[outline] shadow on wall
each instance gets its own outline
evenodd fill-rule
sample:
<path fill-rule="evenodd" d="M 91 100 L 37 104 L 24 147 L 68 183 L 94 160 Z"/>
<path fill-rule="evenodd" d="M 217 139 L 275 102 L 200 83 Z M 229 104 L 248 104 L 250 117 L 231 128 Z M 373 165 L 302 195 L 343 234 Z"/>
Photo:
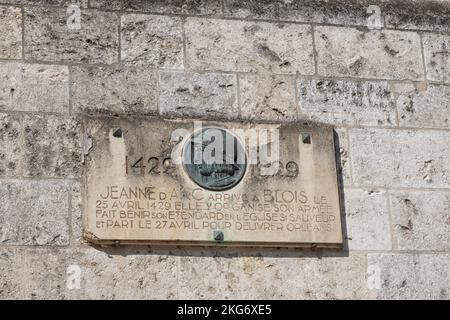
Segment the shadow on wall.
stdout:
<path fill-rule="evenodd" d="M 202 257 L 221 257 L 225 258 L 242 257 L 303 257 L 307 258 L 316 257 L 320 259 L 322 257 L 349 257 L 345 203 L 345 197 L 344 193 L 343 182 L 340 141 L 338 134 L 334 130 L 336 167 L 337 173 L 339 198 L 340 202 L 340 211 L 342 224 L 343 244 L 341 248 L 298 248 L 278 247 L 274 248 L 256 247 L 242 247 L 220 246 L 209 247 L 201 246 L 161 245 L 128 245 L 119 247 L 91 244 L 92 247 L 109 255 L 127 256 L 128 255 L 162 255 L 179 256 Z"/>

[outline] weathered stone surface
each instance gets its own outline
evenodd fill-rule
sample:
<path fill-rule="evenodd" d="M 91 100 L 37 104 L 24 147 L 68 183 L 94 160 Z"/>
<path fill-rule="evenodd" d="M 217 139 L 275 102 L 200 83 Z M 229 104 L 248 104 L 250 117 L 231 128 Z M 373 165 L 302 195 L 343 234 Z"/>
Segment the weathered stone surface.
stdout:
<path fill-rule="evenodd" d="M 391 28 L 447 31 L 450 29 L 450 22 L 446 18 L 450 13 L 450 8 L 445 0 L 429 1 L 417 0 L 391 0 L 387 1 L 369 0 L 359 0 L 355 1 L 343 0 L 270 0 L 250 0 L 246 1 L 236 0 L 224 0 L 225 15 L 234 17 L 260 19 L 321 23 L 351 26 L 370 26 L 371 19 L 376 17 L 369 7 L 374 5 L 380 7 L 381 21 Z"/>
<path fill-rule="evenodd" d="M 422 36 L 424 53 L 424 57 L 426 66 L 427 74 L 427 79 L 437 81 L 441 81 L 446 83 L 450 83 L 450 35 L 439 34 L 423 33 Z"/>
<path fill-rule="evenodd" d="M 12 7 L 0 6 L 0 28 L 2 31 L 0 34 L 0 58 L 5 59 L 22 59 L 22 12 L 20 8 Z"/>
<path fill-rule="evenodd" d="M 21 172 L 22 153 L 23 147 L 22 140 L 23 142 L 23 134 L 21 128 L 21 123 L 18 116 L 11 115 L 3 113 L 0 113 L 0 176 L 20 176 Z"/>
<path fill-rule="evenodd" d="M 447 18 L 450 16 L 450 6 L 447 0 L 412 0 L 408 1 L 402 0 L 398 0 L 394 1 L 386 1 L 380 4 L 386 27 L 391 28 L 403 29 L 420 30 L 441 31 L 446 32 L 450 32 L 450 19 Z"/>
<path fill-rule="evenodd" d="M 345 200 L 346 221 L 348 244 L 350 250 L 392 250 L 390 222 L 386 192 L 381 191 L 354 189 L 346 189 L 344 194 Z"/>
<path fill-rule="evenodd" d="M 122 10 L 147 12 L 156 13 L 184 14 L 205 15 L 219 15 L 221 12 L 221 7 L 220 0 L 154 0 L 150 1 L 146 0 L 91 0 L 90 5 L 91 7 L 111 10 Z"/>
<path fill-rule="evenodd" d="M 71 216 L 70 214 L 71 219 L 70 224 L 71 222 L 71 244 L 85 244 L 86 242 L 83 238 L 83 231 L 82 200 L 82 185 L 78 182 L 73 182 L 70 186 L 71 188 L 70 201 Z"/>
<path fill-rule="evenodd" d="M 382 299 L 439 299 L 448 300 L 450 297 L 450 254 L 383 254 L 374 253 L 368 255 L 368 271 L 370 271 L 371 294 L 373 298 Z"/>
<path fill-rule="evenodd" d="M 131 65 L 147 65 L 155 67 L 181 69 L 183 68 L 183 38 L 182 19 L 177 17 L 160 16 L 156 15 L 127 14 L 122 16 L 121 23 L 121 56 L 122 62 Z"/>
<path fill-rule="evenodd" d="M 365 283 L 365 257 L 361 255 L 352 255 L 348 257 L 324 257 L 320 259 L 302 253 L 289 251 L 269 251 L 261 256 L 249 252 L 250 256 L 243 256 L 232 252 L 220 253 L 207 251 L 194 256 L 180 257 L 179 294 L 179 299 L 346 299 L 367 297 L 367 291 Z M 201 274 L 202 281 L 197 280 Z M 349 280 L 353 274 L 353 281 Z M 340 274 L 339 278 L 336 273 Z"/>
<path fill-rule="evenodd" d="M 225 14 L 227 16 L 246 18 L 252 18 L 276 20 L 320 23 L 354 25 L 366 25 L 366 8 L 358 2 L 346 2 L 344 6 L 342 1 L 337 1 L 297 0 L 290 1 L 278 0 L 251 0 L 247 1 L 233 0 L 224 0 Z"/>
<path fill-rule="evenodd" d="M 167 254 L 154 254 L 146 248 L 131 249 L 104 249 L 92 248 L 74 249 L 70 248 L 50 249 L 35 249 L 4 247 L 0 249 L 0 298 L 19 299 L 160 299 L 173 299 L 177 297 L 177 274 L 178 258 Z"/>
<path fill-rule="evenodd" d="M 236 75 L 220 74 L 208 74 L 169 72 L 160 73 L 160 112 L 164 115 L 175 116 L 219 118 L 238 118 L 238 113 Z"/>
<path fill-rule="evenodd" d="M 401 80 L 405 79 L 418 80 L 424 79 L 424 74 L 421 50 L 420 38 L 418 34 L 413 32 L 392 31 L 388 30 L 380 31 L 371 31 L 348 28 L 319 26 L 314 29 L 317 52 L 318 74 L 325 76 L 346 76 L 385 79 Z"/>
<path fill-rule="evenodd" d="M 297 120 L 297 113 L 295 99 L 295 80 L 292 76 L 246 74 L 244 75 L 239 75 L 239 81 L 241 108 L 241 114 L 243 119 L 254 120 L 266 120 L 289 121 Z"/>
<path fill-rule="evenodd" d="M 445 188 L 450 187 L 450 150 L 447 145 L 450 140 L 450 132 L 442 131 L 399 130 L 377 129 L 350 129 L 350 138 L 353 180 L 358 186 L 418 187 Z"/>
<path fill-rule="evenodd" d="M 201 121 L 202 129 L 219 127 L 230 132 L 236 139 L 215 134 L 213 130 L 204 131 L 204 139 L 199 134 L 199 123 L 191 120 L 125 119 L 108 119 L 85 120 L 85 129 L 92 122 L 96 132 L 88 131 L 94 146 L 86 160 L 85 191 L 84 196 L 85 238 L 94 243 L 110 244 L 117 240 L 127 243 L 142 243 L 157 244 L 161 242 L 176 244 L 208 246 L 238 246 L 247 245 L 269 247 L 287 246 L 338 247 L 342 242 L 342 232 L 340 207 L 335 165 L 335 148 L 332 128 L 293 123 L 279 124 L 250 124 L 221 121 Z M 99 215 L 99 203 L 104 212 L 120 207 L 130 215 Z M 208 152 L 215 152 L 216 157 L 214 161 L 221 162 L 222 166 L 208 165 Z M 195 166 L 199 156 L 203 157 L 202 166 Z M 243 150 L 234 156 L 230 155 L 230 150 Z M 226 156 L 219 148 L 223 150 L 221 141 L 226 144 Z M 271 156 L 264 153 L 269 143 Z M 262 167 L 261 163 L 277 163 Z M 124 134 L 117 134 L 119 127 Z M 187 140 L 195 133 L 193 140 Z M 191 152 L 194 147 L 195 159 Z"/>
<path fill-rule="evenodd" d="M 186 51 L 187 67 L 196 70 L 217 70 L 247 72 L 252 71 L 257 71 L 293 74 L 297 73 L 310 75 L 314 73 L 314 64 L 311 26 L 282 23 L 248 22 L 229 20 L 212 20 L 193 18 L 188 18 L 186 24 Z"/>
<path fill-rule="evenodd" d="M 119 20 L 116 14 L 107 12 L 102 12 L 94 10 L 82 10 L 81 15 L 80 30 L 74 27 L 68 28 L 68 17 L 66 9 L 37 7 L 30 7 L 25 9 L 25 58 L 43 61 L 53 61 L 99 63 L 110 64 L 118 62 L 118 32 Z"/>
<path fill-rule="evenodd" d="M 87 8 L 88 4 L 88 0 L 0 0 L 0 4 L 3 3 L 22 5 L 42 5 L 55 6 L 66 7 L 70 5 L 77 5 L 81 7 L 79 8 Z"/>
<path fill-rule="evenodd" d="M 146 68 L 106 67 L 99 67 L 95 66 L 81 67 L 71 67 L 72 102 L 72 106 L 75 112 L 79 112 L 91 114 L 155 114 L 157 111 L 157 97 L 158 79 L 157 74 Z"/>
<path fill-rule="evenodd" d="M 362 81 L 340 80 L 312 79 L 299 79 L 297 85 L 299 104 L 301 115 L 314 121 L 340 125 L 370 125 L 391 126 L 395 125 L 395 101 L 388 83 L 384 81 Z"/>
<path fill-rule="evenodd" d="M 68 205 L 68 183 L 63 181 L 49 180 L 0 180 L 0 243 L 18 245 L 66 245 L 69 241 L 69 227 L 68 220 L 69 216 Z"/>
<path fill-rule="evenodd" d="M 38 115 L 27 115 L 23 117 L 24 143 L 23 166 L 25 176 L 38 177 L 77 177 L 81 175 L 80 127 L 79 121 L 74 118 L 64 118 L 51 115 L 46 116 Z"/>
<path fill-rule="evenodd" d="M 400 250 L 433 250 L 442 251 L 450 249 L 450 192 L 440 191 L 392 191 L 390 196 L 391 202 L 392 221 L 399 251 Z"/>
<path fill-rule="evenodd" d="M 67 67 L 63 66 L 34 64 L 2 62 L 0 65 L 0 73 L 2 77 L 0 84 L 0 110 L 25 111 L 58 112 L 65 113 L 69 111 L 69 72 Z"/>
<path fill-rule="evenodd" d="M 445 128 L 450 128 L 450 86 L 429 84 L 428 86 L 415 86 L 410 87 L 410 90 L 406 90 L 397 97 L 397 104 L 399 115 L 399 122 L 401 126 L 416 127 Z"/>
<path fill-rule="evenodd" d="M 351 185 L 351 171 L 350 164 L 351 166 L 350 159 L 349 150 L 350 150 L 348 142 L 348 133 L 347 128 L 335 128 L 335 143 L 338 147 L 337 151 L 340 155 L 335 155 L 340 159 L 340 163 L 341 167 L 338 170 L 339 177 L 342 177 L 342 183 L 345 185 Z"/>

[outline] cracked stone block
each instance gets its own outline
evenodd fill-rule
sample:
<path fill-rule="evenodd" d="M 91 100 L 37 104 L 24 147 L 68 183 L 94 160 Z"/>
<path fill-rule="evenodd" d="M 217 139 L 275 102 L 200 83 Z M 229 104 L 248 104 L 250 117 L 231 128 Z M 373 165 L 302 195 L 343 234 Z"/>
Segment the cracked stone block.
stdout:
<path fill-rule="evenodd" d="M 28 59 L 33 59 L 41 61 L 70 62 L 97 63 L 110 64 L 118 62 L 118 31 L 119 21 L 118 16 L 114 13 L 91 10 L 81 10 L 80 25 L 76 23 L 72 24 L 71 15 L 67 13 L 67 9 L 63 8 L 27 7 L 25 10 L 25 57 Z"/>
<path fill-rule="evenodd" d="M 219 15 L 221 12 L 221 7 L 220 0 L 154 0 L 150 1 L 146 0 L 91 0 L 90 5 L 93 8 L 97 8 L 111 10 L 116 10 L 135 11 L 155 13 L 180 14 L 207 15 Z"/>
<path fill-rule="evenodd" d="M 0 298 L 7 299 L 81 299 L 177 299 L 177 281 L 178 257 L 166 253 L 154 254 L 149 248 L 120 248 L 116 249 L 108 248 L 43 248 L 39 250 L 20 247 L 2 247 L 0 251 Z"/>
<path fill-rule="evenodd" d="M 297 83 L 297 90 L 301 115 L 313 121 L 336 125 L 354 125 L 395 126 L 395 99 L 391 92 L 389 84 L 385 81 L 363 81 L 341 80 L 313 79 L 299 79 Z"/>
<path fill-rule="evenodd" d="M 162 16 L 156 15 L 128 14 L 122 15 L 121 26 L 121 58 L 122 62 L 128 65 L 144 65 L 163 68 L 183 69 L 183 34 L 182 19 L 177 17 Z"/>
<path fill-rule="evenodd" d="M 0 30 L 3 30 L 0 34 L 0 59 L 22 59 L 22 13 L 21 8 L 12 7 L 0 6 Z"/>
<path fill-rule="evenodd" d="M 21 176 L 21 167 L 23 147 L 22 143 L 23 137 L 21 122 L 18 116 L 2 113 L 0 113 L 0 176 Z"/>
<path fill-rule="evenodd" d="M 428 80 L 439 81 L 444 82 L 450 84 L 450 79 L 449 75 L 450 71 L 450 35 L 439 34 L 423 33 L 422 36 L 423 42 L 424 56 L 426 67 Z"/>
<path fill-rule="evenodd" d="M 391 201 L 392 222 L 394 227 L 394 231 L 399 250 L 428 250 L 445 251 L 450 249 L 450 192 L 437 191 L 391 191 L 390 197 Z"/>
<path fill-rule="evenodd" d="M 450 140 L 450 132 L 443 131 L 423 130 L 373 129 L 349 129 L 350 139 L 353 180 L 356 186 L 368 186 L 426 188 L 448 188 L 450 184 L 450 150 L 447 145 Z"/>
<path fill-rule="evenodd" d="M 0 82 L 0 110 L 43 112 L 56 112 L 65 113 L 69 111 L 69 72 L 67 66 L 18 63 L 14 62 L 2 62 L 0 65 L 0 74 L 2 74 L 2 82 Z"/>
<path fill-rule="evenodd" d="M 130 68 L 119 66 L 110 67 L 108 66 L 73 66 L 71 70 L 72 96 L 72 106 L 75 112 L 91 114 L 155 114 L 157 111 L 157 98 L 158 78 L 156 73 L 145 68 L 140 67 L 136 68 Z"/>
<path fill-rule="evenodd" d="M 71 178 L 81 176 L 81 159 L 80 136 L 80 122 L 75 118 L 65 118 L 52 115 L 45 116 L 39 115 L 26 115 L 23 120 L 24 140 L 24 148 L 23 163 L 24 175 L 30 177 L 64 177 Z"/>
<path fill-rule="evenodd" d="M 283 23 L 251 22 L 228 20 L 213 20 L 194 18 L 188 18 L 186 22 L 186 50 L 187 68 L 195 70 L 215 70 L 245 72 L 268 72 L 288 74 L 293 74 L 297 73 L 309 75 L 314 73 L 314 63 L 311 27 L 306 25 Z"/>
<path fill-rule="evenodd" d="M 397 99 L 397 103 L 399 115 L 399 125 L 411 127 L 450 128 L 450 87 L 445 85 L 437 85 L 429 84 L 426 86 L 412 87 L 410 91 L 401 93 Z"/>
<path fill-rule="evenodd" d="M 381 299 L 423 299 L 428 300 L 437 299 L 448 300 L 450 297 L 450 254 L 431 254 L 415 253 L 407 254 L 373 253 L 368 255 L 368 283 L 371 290 L 371 294 L 372 298 Z"/>
<path fill-rule="evenodd" d="M 381 31 L 364 29 L 319 26 L 314 29 L 317 54 L 318 73 L 323 76 L 344 77 L 361 77 L 375 79 L 381 79 L 402 80 L 406 79 L 415 80 L 424 80 L 424 74 L 420 38 L 417 33 L 409 32 L 386 30 Z"/>
<path fill-rule="evenodd" d="M 390 219 L 389 215 L 387 197 L 385 192 L 381 191 L 354 189 L 345 189 L 345 204 L 348 246 L 350 250 L 392 250 L 390 223 Z"/>
<path fill-rule="evenodd" d="M 69 244 L 69 229 L 68 220 L 69 216 L 68 205 L 68 183 L 61 180 L 0 180 L 0 243 L 16 245 L 54 245 L 59 246 Z"/>
<path fill-rule="evenodd" d="M 297 117 L 295 98 L 295 80 L 292 76 L 274 75 L 266 75 L 247 74 L 243 75 L 239 75 L 239 81 L 241 104 L 241 110 L 242 118 L 250 120 L 294 121 Z"/>
<path fill-rule="evenodd" d="M 361 299 L 369 297 L 366 285 L 366 260 L 365 255 L 352 254 L 344 257 L 330 256 L 319 257 L 295 251 L 290 252 L 270 251 L 261 257 L 253 253 L 244 256 L 216 258 L 206 257 L 180 257 L 180 275 L 180 285 L 179 292 L 180 298 L 203 297 L 207 299 L 221 298 L 228 299 Z M 196 285 L 193 282 L 197 274 L 204 274 L 202 271 L 215 271 L 214 276 L 207 276 L 202 284 Z M 195 288 L 193 293 L 189 288 Z M 213 290 L 217 285 L 219 289 Z"/>
<path fill-rule="evenodd" d="M 238 109 L 236 76 L 229 74 L 209 74 L 170 72 L 164 72 L 160 74 L 160 111 L 162 115 L 207 118 L 224 118 L 229 119 L 238 117 Z"/>

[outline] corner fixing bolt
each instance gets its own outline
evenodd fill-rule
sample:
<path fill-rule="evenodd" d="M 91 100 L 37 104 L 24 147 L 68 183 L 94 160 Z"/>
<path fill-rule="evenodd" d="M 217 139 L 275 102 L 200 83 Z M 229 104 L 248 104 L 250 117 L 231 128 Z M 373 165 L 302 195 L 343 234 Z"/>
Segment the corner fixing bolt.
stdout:
<path fill-rule="evenodd" d="M 113 131 L 113 136 L 117 138 L 122 138 L 123 134 L 121 128 L 114 128 Z"/>
<path fill-rule="evenodd" d="M 302 133 L 302 140 L 303 144 L 311 144 L 311 135 L 308 133 Z"/>
<path fill-rule="evenodd" d="M 216 230 L 214 231 L 213 232 L 213 237 L 215 241 L 219 242 L 224 241 L 224 235 L 222 231 L 220 230 Z"/>

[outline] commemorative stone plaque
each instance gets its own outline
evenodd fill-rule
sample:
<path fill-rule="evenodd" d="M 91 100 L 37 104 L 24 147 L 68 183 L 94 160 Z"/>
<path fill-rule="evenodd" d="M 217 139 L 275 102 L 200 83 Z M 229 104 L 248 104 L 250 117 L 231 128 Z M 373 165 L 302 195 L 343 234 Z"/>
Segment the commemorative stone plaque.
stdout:
<path fill-rule="evenodd" d="M 84 188 L 84 235 L 89 241 L 98 243 L 151 244 L 297 246 L 339 246 L 342 242 L 342 235 L 333 132 L 332 128 L 293 124 L 280 125 L 276 124 L 222 123 L 171 120 L 87 119 L 85 125 L 93 146 L 86 157 L 86 170 Z"/>

